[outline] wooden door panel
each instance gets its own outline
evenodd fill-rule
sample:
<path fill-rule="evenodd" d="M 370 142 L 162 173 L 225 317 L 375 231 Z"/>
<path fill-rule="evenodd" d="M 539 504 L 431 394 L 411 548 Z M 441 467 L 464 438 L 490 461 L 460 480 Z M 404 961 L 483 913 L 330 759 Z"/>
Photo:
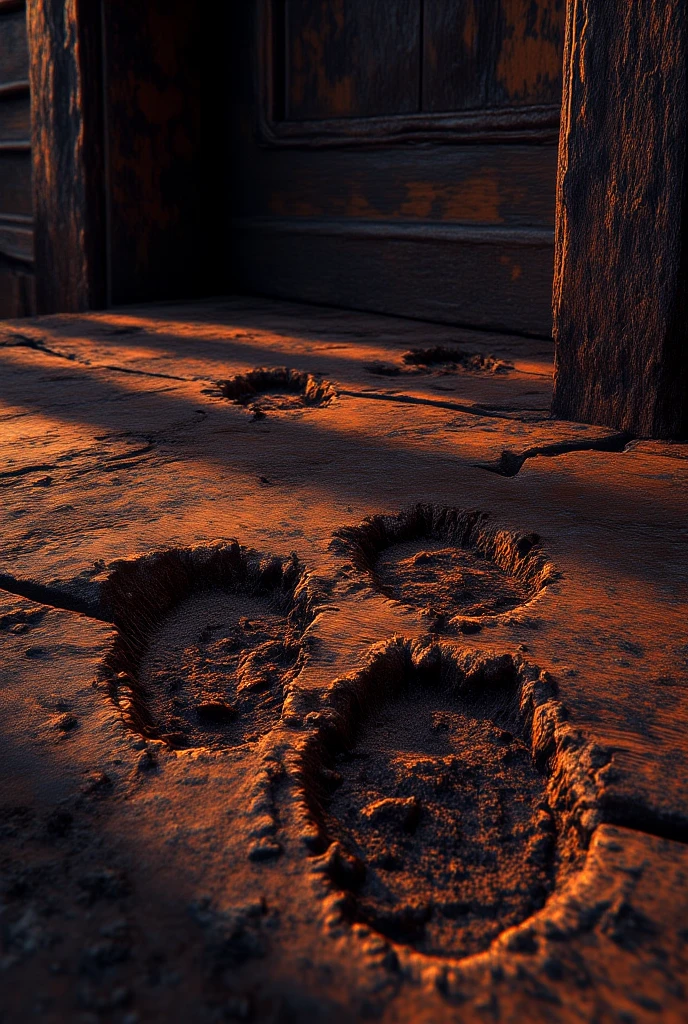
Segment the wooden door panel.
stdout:
<path fill-rule="evenodd" d="M 424 110 L 433 112 L 474 109 L 484 106 L 488 90 L 488 78 L 492 73 L 495 28 L 494 3 L 485 3 L 480 0 L 462 0 L 449 4 L 441 0 L 425 0 L 424 8 L 422 105 Z"/>
<path fill-rule="evenodd" d="M 14 10 L 4 13 L 0 4 L 0 85 L 28 80 L 29 62 L 26 23 L 26 15 L 24 9 Z"/>
<path fill-rule="evenodd" d="M 561 73 L 563 0 L 379 0 L 253 0 L 234 8 L 238 103 L 233 124 L 233 154 L 229 194 L 235 240 L 233 270 L 236 285 L 248 291 L 489 328 L 550 336 L 554 207 Z"/>
<path fill-rule="evenodd" d="M 30 99 L 28 91 L 17 95 L 11 95 L 4 97 L 0 94 L 0 141 L 5 142 L 13 142 L 30 140 L 31 135 L 30 112 Z"/>
<path fill-rule="evenodd" d="M 496 22 L 494 72 L 488 78 L 488 92 L 485 105 L 519 105 L 560 104 L 562 88 L 562 66 L 565 8 L 565 0 L 500 0 Z"/>
<path fill-rule="evenodd" d="M 314 158 L 313 152 L 295 149 L 259 149 L 235 186 L 242 196 L 243 217 L 263 216 L 307 219 L 381 221 L 531 227 L 552 230 L 554 223 L 554 194 L 552 183 L 556 174 L 556 151 L 553 147 L 478 145 L 461 147 L 386 147 L 369 151 L 342 149 L 329 151 L 326 160 Z"/>
<path fill-rule="evenodd" d="M 426 0 L 424 10 L 423 86 L 423 110 L 438 112 L 484 108 L 560 103 L 565 0 L 501 0 L 485 3 L 480 0 L 462 0 L 458 3 L 448 3 L 444 0 Z"/>
<path fill-rule="evenodd" d="M 404 316 L 486 329 L 548 336 L 551 329 L 551 294 L 553 271 L 553 249 L 548 234 L 536 231 L 513 232 L 482 228 L 398 224 L 319 221 L 290 222 L 285 219 L 235 222 L 235 273 L 244 291 L 373 312 L 396 310 Z"/>
<path fill-rule="evenodd" d="M 420 0 L 399 0 L 391 5 L 388 0 L 288 0 L 284 5 L 286 58 L 285 63 L 285 119 L 290 120 L 313 120 L 337 117 L 359 117 L 416 112 L 418 108 L 420 81 Z"/>

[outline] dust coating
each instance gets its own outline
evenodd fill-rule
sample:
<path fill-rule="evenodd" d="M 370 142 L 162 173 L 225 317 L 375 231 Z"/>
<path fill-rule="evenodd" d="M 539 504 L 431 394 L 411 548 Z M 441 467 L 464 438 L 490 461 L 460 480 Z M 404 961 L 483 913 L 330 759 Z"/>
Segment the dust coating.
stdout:
<path fill-rule="evenodd" d="M 269 729 L 279 717 L 283 698 L 283 688 L 298 658 L 299 646 L 286 638 L 287 622 L 267 599 L 232 594 L 217 590 L 193 596 L 181 604 L 155 632 L 141 666 L 139 679 L 155 728 L 172 746 L 231 746 L 254 740 Z"/>
<path fill-rule="evenodd" d="M 390 938 L 432 955 L 463 957 L 485 948 L 503 930 L 523 920 L 543 904 L 554 883 L 555 824 L 546 799 L 546 781 L 533 764 L 529 750 L 516 733 L 498 723 L 503 712 L 497 699 L 491 708 L 482 707 L 479 697 L 465 699 L 433 682 L 412 681 L 371 711 L 360 725 L 353 745 L 336 756 L 328 782 L 333 792 L 325 816 L 329 836 L 342 846 L 330 847 L 334 878 L 352 894 L 351 915 Z"/>
<path fill-rule="evenodd" d="M 397 599 L 445 616 L 460 614 L 471 616 L 491 615 L 514 608 L 528 599 L 528 593 L 524 585 L 489 559 L 472 550 L 448 545 L 441 541 L 426 538 L 394 545 L 381 553 L 375 565 L 376 575 L 385 591 Z"/>
<path fill-rule="evenodd" d="M 104 587 L 105 600 L 118 627 L 118 634 L 101 670 L 113 698 L 130 728 L 149 738 L 163 739 L 172 747 L 206 746 L 217 747 L 235 746 L 259 738 L 280 716 L 285 687 L 291 678 L 301 652 L 300 639 L 310 615 L 308 590 L 297 559 L 263 558 L 234 541 L 196 548 L 170 549 L 115 564 Z"/>

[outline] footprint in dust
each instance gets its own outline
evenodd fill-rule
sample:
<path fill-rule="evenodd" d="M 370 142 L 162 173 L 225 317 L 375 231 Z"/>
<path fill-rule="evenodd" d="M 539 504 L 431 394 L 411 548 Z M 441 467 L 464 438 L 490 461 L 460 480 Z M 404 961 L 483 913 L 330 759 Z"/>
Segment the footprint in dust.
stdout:
<path fill-rule="evenodd" d="M 427 371 L 431 367 L 439 367 L 443 373 L 451 373 L 461 369 L 474 372 L 496 374 L 504 374 L 513 369 L 513 364 L 505 360 L 500 359 L 491 354 L 471 353 L 465 351 L 456 346 L 439 345 L 428 348 L 415 348 L 405 353 L 402 358 L 404 364 Z"/>
<path fill-rule="evenodd" d="M 296 595 L 302 575 L 296 558 L 261 560 L 235 543 L 208 548 L 174 549 L 116 565 L 104 589 L 119 633 L 104 670 L 111 692 L 129 725 L 144 736 L 163 739 L 172 747 L 230 747 L 253 741 L 269 730 L 280 718 L 285 688 L 296 673 L 301 651 L 301 636 L 308 620 L 307 600 Z"/>
<path fill-rule="evenodd" d="M 519 711 L 519 672 L 510 657 L 488 659 L 466 671 L 445 656 L 428 669 L 416 668 L 397 642 L 362 681 L 350 706 L 349 722 L 339 738 L 319 737 L 307 780 L 307 796 L 327 851 L 315 863 L 336 889 L 345 891 L 348 919 L 363 923 L 390 939 L 432 956 L 464 957 L 485 949 L 502 930 L 520 923 L 543 905 L 554 884 L 558 825 L 547 799 L 547 779 L 534 764 Z"/>
<path fill-rule="evenodd" d="M 218 382 L 217 387 L 222 396 L 243 406 L 249 407 L 256 418 L 262 418 L 270 411 L 298 411 L 308 407 L 328 405 L 336 396 L 336 390 L 332 384 L 309 373 L 284 367 L 276 368 L 259 368 Z"/>
<path fill-rule="evenodd" d="M 465 371 L 483 374 L 506 374 L 515 368 L 512 363 L 490 354 L 467 352 L 455 345 L 437 345 L 426 348 L 415 348 L 403 353 L 401 364 L 388 364 L 378 361 L 366 364 L 364 368 L 371 374 L 382 376 L 399 376 L 403 374 L 426 374 L 435 372 L 444 375 Z"/>
<path fill-rule="evenodd" d="M 280 715 L 284 687 L 295 666 L 300 650 L 297 640 L 286 635 L 287 623 L 268 600 L 216 590 L 187 598 L 154 633 L 140 668 L 138 679 L 146 698 L 153 724 L 160 736 L 176 747 L 197 746 L 232 746 L 254 739 L 268 731 Z"/>
<path fill-rule="evenodd" d="M 528 602 L 555 578 L 554 569 L 544 558 L 537 534 L 517 534 L 490 526 L 485 513 L 420 504 L 396 516 L 374 516 L 357 527 L 344 528 L 336 533 L 332 546 L 341 553 L 349 555 L 355 572 L 362 573 L 372 587 L 386 596 L 421 609 L 434 620 L 434 629 L 445 627 L 456 617 L 466 632 L 471 626 L 460 617 L 476 619 L 501 614 Z"/>
<path fill-rule="evenodd" d="M 428 538 L 419 539 L 395 545 L 380 553 L 375 566 L 376 575 L 382 587 L 394 598 L 419 607 L 430 605 L 439 615 L 450 617 L 459 613 L 469 616 L 492 615 L 517 607 L 529 599 L 527 587 L 517 578 L 509 574 L 496 563 L 471 549 L 451 546 L 442 541 Z"/>

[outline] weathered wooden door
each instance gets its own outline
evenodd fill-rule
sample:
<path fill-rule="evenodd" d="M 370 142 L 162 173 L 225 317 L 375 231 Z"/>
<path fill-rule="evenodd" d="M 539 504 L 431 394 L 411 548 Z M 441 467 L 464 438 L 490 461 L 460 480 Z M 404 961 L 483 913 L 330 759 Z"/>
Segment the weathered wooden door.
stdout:
<path fill-rule="evenodd" d="M 235 272 L 239 287 L 260 293 L 488 328 L 550 335 L 554 206 L 565 0 L 254 0 L 240 5 L 234 30 L 239 99 L 232 135 L 232 205 Z"/>

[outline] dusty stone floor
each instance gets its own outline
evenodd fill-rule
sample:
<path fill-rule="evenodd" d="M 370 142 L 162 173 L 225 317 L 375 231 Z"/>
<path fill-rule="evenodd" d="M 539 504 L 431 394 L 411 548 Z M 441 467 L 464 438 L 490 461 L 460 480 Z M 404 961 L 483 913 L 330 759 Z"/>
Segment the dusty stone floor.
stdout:
<path fill-rule="evenodd" d="M 688 922 L 688 607 L 686 446 L 633 439 L 602 428 L 549 420 L 552 348 L 544 342 L 269 301 L 231 299 L 0 324 L 0 518 L 0 1022 L 310 1021 L 686 1021 Z"/>

